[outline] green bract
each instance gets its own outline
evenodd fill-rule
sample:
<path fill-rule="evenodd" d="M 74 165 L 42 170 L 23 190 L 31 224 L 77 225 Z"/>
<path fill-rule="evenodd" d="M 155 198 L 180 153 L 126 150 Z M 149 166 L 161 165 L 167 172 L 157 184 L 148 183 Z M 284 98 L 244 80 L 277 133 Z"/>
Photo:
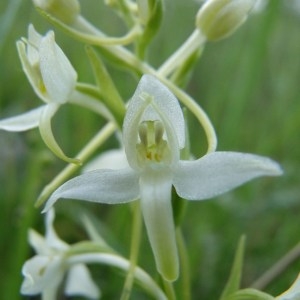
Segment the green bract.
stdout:
<path fill-rule="evenodd" d="M 117 170 L 102 169 L 89 172 L 70 180 L 57 189 L 52 195 L 46 204 L 44 211 L 46 211 L 60 198 L 76 199 L 102 203 L 113 204 L 124 203 L 139 199 L 149 239 L 154 255 L 158 271 L 166 280 L 173 281 L 177 279 L 179 272 L 179 267 L 171 200 L 171 190 L 173 184 L 178 195 L 186 200 L 202 200 L 211 198 L 226 192 L 256 177 L 263 176 L 276 176 L 282 173 L 280 166 L 268 158 L 255 155 L 232 152 L 213 152 L 199 159 L 191 161 L 180 160 L 180 149 L 184 147 L 185 141 L 184 118 L 179 103 L 173 94 L 155 77 L 144 74 L 128 106 L 123 127 L 123 142 L 129 167 Z"/>

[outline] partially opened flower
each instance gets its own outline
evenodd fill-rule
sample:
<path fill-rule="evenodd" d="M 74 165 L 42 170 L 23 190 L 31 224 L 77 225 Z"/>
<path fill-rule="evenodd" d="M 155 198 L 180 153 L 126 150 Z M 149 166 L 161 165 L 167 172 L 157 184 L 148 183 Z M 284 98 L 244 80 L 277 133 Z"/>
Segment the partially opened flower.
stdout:
<path fill-rule="evenodd" d="M 171 200 L 171 189 L 173 184 L 178 195 L 188 200 L 201 200 L 211 198 L 226 192 L 256 177 L 281 175 L 282 171 L 277 163 L 267 158 L 255 155 L 231 152 L 215 152 L 193 161 L 180 161 L 180 150 L 185 144 L 185 133 L 183 113 L 175 96 L 159 81 L 155 77 L 144 74 L 128 106 L 123 128 L 123 141 L 128 162 L 130 167 L 117 170 L 102 169 L 89 172 L 70 180 L 57 189 L 52 195 L 46 204 L 44 211 L 46 211 L 60 198 L 78 199 L 95 202 L 113 204 L 128 202 L 139 199 L 149 239 L 154 255 L 158 271 L 166 280 L 173 281 L 178 277 L 179 268 Z"/>
<path fill-rule="evenodd" d="M 51 119 L 61 105 L 67 102 L 75 88 L 77 78 L 77 74 L 68 59 L 55 41 L 54 32 L 50 31 L 43 37 L 34 29 L 33 25 L 29 25 L 27 41 L 22 40 L 17 42 L 17 46 L 23 69 L 36 94 L 45 104 L 21 115 L 1 120 L 0 123 L 0 128 L 9 131 L 25 131 L 37 127 L 39 127 L 43 139 L 50 149 L 63 159 L 68 160 L 54 139 L 51 128 Z"/>
<path fill-rule="evenodd" d="M 66 286 L 64 290 L 66 295 L 72 296 L 79 295 L 92 299 L 98 299 L 100 294 L 99 289 L 93 281 L 87 268 L 83 263 L 79 263 L 70 265 L 64 256 L 70 246 L 60 239 L 58 237 L 53 227 L 54 214 L 54 210 L 50 210 L 46 216 L 46 233 L 45 238 L 33 230 L 29 231 L 29 241 L 31 245 L 37 253 L 34 257 L 25 262 L 22 271 L 24 279 L 21 289 L 21 293 L 24 295 L 33 295 L 42 294 L 43 299 L 56 299 L 56 294 L 59 287 L 63 280 L 66 272 L 67 274 Z"/>
<path fill-rule="evenodd" d="M 107 118 L 112 119 L 111 115 L 103 104 L 90 96 L 74 89 L 77 81 L 77 74 L 70 62 L 61 49 L 56 43 L 53 31 L 49 31 L 45 36 L 41 36 L 34 28 L 33 25 L 29 25 L 28 34 L 28 40 L 22 40 L 17 42 L 17 46 L 23 69 L 29 81 L 38 97 L 44 102 L 44 105 L 17 116 L 12 117 L 0 120 L 0 129 L 17 132 L 39 127 L 42 138 L 46 144 L 58 157 L 71 162 L 78 162 L 78 160 L 69 158 L 65 155 L 57 143 L 53 135 L 51 127 L 51 120 L 61 105 L 68 102 L 83 106 L 92 110 Z"/>

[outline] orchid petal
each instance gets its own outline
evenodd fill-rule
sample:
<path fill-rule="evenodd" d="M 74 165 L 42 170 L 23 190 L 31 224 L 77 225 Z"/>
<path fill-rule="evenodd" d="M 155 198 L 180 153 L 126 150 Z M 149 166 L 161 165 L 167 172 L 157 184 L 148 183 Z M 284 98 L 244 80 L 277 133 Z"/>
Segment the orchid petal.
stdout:
<path fill-rule="evenodd" d="M 172 175 L 168 172 L 152 172 L 150 171 L 141 175 L 140 179 L 141 199 L 141 207 L 148 235 L 159 273 L 168 281 L 173 281 L 177 279 L 179 271 L 179 266 L 176 242 L 175 237 L 175 231 L 171 200 Z"/>
<path fill-rule="evenodd" d="M 46 241 L 49 249 L 52 249 L 52 251 L 61 251 L 61 252 L 65 251 L 69 248 L 68 244 L 61 240 L 57 235 L 54 229 L 53 224 L 55 216 L 55 214 L 54 209 L 50 209 L 47 213 L 45 221 L 46 229 Z"/>
<path fill-rule="evenodd" d="M 70 158 L 65 155 L 57 143 L 53 135 L 51 127 L 51 120 L 54 115 L 57 111 L 59 107 L 59 105 L 55 104 L 48 104 L 44 109 L 42 112 L 40 120 L 40 125 L 39 127 L 42 138 L 45 143 L 52 152 L 60 158 L 68 162 L 75 163 L 80 163 L 79 159 Z"/>
<path fill-rule="evenodd" d="M 47 202 L 43 212 L 46 212 L 59 198 L 84 200 L 86 201 L 110 204 L 125 203 L 135 200 L 139 195 L 138 174 L 129 169 L 123 169 L 121 170 L 98 170 L 89 172 L 74 178 L 68 181 L 58 188 L 52 195 Z"/>
<path fill-rule="evenodd" d="M 28 36 L 27 53 L 27 57 L 31 65 L 38 64 L 39 62 L 39 55 L 38 50 L 42 37 L 42 35 L 41 35 L 37 32 L 32 24 L 30 24 L 28 28 Z"/>
<path fill-rule="evenodd" d="M 39 126 L 40 117 L 42 113 L 45 108 L 45 105 L 44 105 L 37 108 L 24 113 L 19 115 L 0 120 L 0 129 L 8 131 L 16 132 L 20 132 L 28 130 L 35 128 Z"/>
<path fill-rule="evenodd" d="M 161 120 L 164 124 L 170 146 L 173 150 L 172 155 L 176 157 L 178 156 L 178 148 L 184 147 L 185 139 L 185 127 L 183 114 L 178 101 L 174 95 L 157 79 L 153 76 L 149 75 L 144 75 L 141 79 L 134 94 L 129 103 L 126 115 L 124 121 L 123 129 L 124 145 L 128 161 L 131 166 L 136 169 L 138 168 L 138 164 L 136 160 L 137 154 L 136 145 L 138 141 L 138 130 L 140 122 L 147 120 Z"/>
<path fill-rule="evenodd" d="M 22 273 L 24 276 L 24 280 L 21 287 L 21 293 L 24 295 L 35 295 L 45 291 L 47 289 L 56 289 L 62 279 L 63 275 L 59 270 L 61 263 L 61 259 L 57 257 L 53 257 L 37 255 L 25 262 L 22 269 Z"/>
<path fill-rule="evenodd" d="M 300 273 L 297 278 L 290 288 L 282 294 L 276 297 L 275 299 L 278 300 L 295 300 L 300 299 Z"/>
<path fill-rule="evenodd" d="M 251 154 L 247 154 L 231 152 L 213 152 L 195 161 L 180 161 L 175 174 L 173 183 L 179 196 L 180 196 L 188 200 L 201 200 L 211 198 L 219 195 L 239 186 L 248 181 L 257 177 L 264 176 L 277 176 L 282 174 L 282 170 L 278 164 L 272 160 L 268 158 Z"/>
<path fill-rule="evenodd" d="M 33 58 L 34 54 L 31 54 L 31 58 L 30 59 L 35 61 L 37 62 L 33 65 L 32 65 L 28 57 L 26 50 L 25 42 L 21 41 L 17 41 L 17 43 L 16 43 L 19 56 L 22 66 L 23 70 L 27 77 L 34 91 L 39 98 L 46 103 L 50 102 L 49 101 L 42 79 L 38 63 L 38 59 L 37 58 Z M 33 49 L 31 52 L 34 51 Z"/>
<path fill-rule="evenodd" d="M 127 168 L 129 167 L 124 150 L 125 149 L 114 149 L 102 153 L 86 164 L 83 169 L 83 172 L 87 172 L 92 171 L 98 169 L 111 169 L 116 170 L 120 169 Z"/>
<path fill-rule="evenodd" d="M 30 244 L 37 254 L 42 255 L 49 255 L 49 247 L 44 237 L 34 230 L 32 229 L 30 229 L 28 233 L 29 244 Z"/>
<path fill-rule="evenodd" d="M 74 89 L 76 84 L 77 78 L 77 74 L 73 67 L 59 46 L 55 43 L 54 32 L 50 31 L 46 36 L 42 38 L 40 45 L 39 51 L 40 57 L 40 68 L 43 80 L 45 87 L 50 99 L 55 103 L 63 104 L 67 101 L 71 93 Z"/>
<path fill-rule="evenodd" d="M 97 286 L 93 281 L 90 274 L 88 269 L 85 265 L 81 264 L 76 264 L 69 269 L 65 290 L 65 294 L 68 296 L 74 296 L 78 295 L 86 297 L 92 299 L 98 299 L 100 296 L 100 291 Z"/>

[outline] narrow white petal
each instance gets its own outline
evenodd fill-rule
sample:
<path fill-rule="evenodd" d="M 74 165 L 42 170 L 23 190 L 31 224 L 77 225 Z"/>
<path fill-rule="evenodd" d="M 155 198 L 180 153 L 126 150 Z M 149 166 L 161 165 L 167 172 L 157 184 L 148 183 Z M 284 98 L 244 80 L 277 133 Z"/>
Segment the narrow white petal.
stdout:
<path fill-rule="evenodd" d="M 55 103 L 65 103 L 68 99 L 72 91 L 74 90 L 77 79 L 77 74 L 73 67 L 59 46 L 55 42 L 54 34 L 51 30 L 46 36 L 42 38 L 40 45 L 39 51 L 40 57 L 40 68 L 43 79 L 44 84 L 51 100 Z"/>
<path fill-rule="evenodd" d="M 300 298 L 300 273 L 297 278 L 290 288 L 287 291 L 280 295 L 275 298 L 277 300 L 299 300 Z"/>
<path fill-rule="evenodd" d="M 182 197 L 189 200 L 199 200 L 211 198 L 226 192 L 237 187 L 250 180 L 262 176 L 277 176 L 283 174 L 279 164 L 268 158 L 251 154 L 238 153 L 232 152 L 215 152 L 206 155 L 203 157 L 195 161 L 180 161 L 178 168 L 175 173 L 174 179 L 173 183 L 178 194 Z"/>
<path fill-rule="evenodd" d="M 22 67 L 25 74 L 36 94 L 40 99 L 46 103 L 50 102 L 49 101 L 47 93 L 43 85 L 43 82 L 39 68 L 38 62 L 36 62 L 33 66 L 29 60 L 28 55 L 26 51 L 25 42 L 21 41 L 17 41 L 17 48 L 20 60 L 21 60 Z M 38 60 L 40 59 L 34 58 L 30 58 L 33 60 Z M 28 50 L 28 45 L 27 48 Z"/>
<path fill-rule="evenodd" d="M 100 291 L 96 284 L 94 282 L 87 267 L 85 265 L 81 264 L 76 264 L 69 269 L 65 290 L 65 294 L 68 296 L 82 296 L 86 297 L 90 299 L 99 299 L 100 295 Z"/>
<path fill-rule="evenodd" d="M 45 106 L 44 110 L 42 112 L 40 119 L 40 125 L 39 127 L 41 136 L 43 140 L 50 150 L 56 155 L 63 160 L 73 163 L 80 163 L 79 159 L 70 158 L 65 155 L 60 147 L 57 143 L 53 135 L 51 124 L 51 120 L 59 108 L 59 105 L 53 103 Z"/>
<path fill-rule="evenodd" d="M 31 65 L 38 64 L 39 62 L 39 55 L 38 51 L 42 36 L 37 32 L 32 24 L 30 24 L 28 28 L 28 37 L 27 52 L 27 56 L 29 61 Z"/>
<path fill-rule="evenodd" d="M 29 111 L 19 115 L 0 120 L 0 129 L 8 131 L 17 132 L 19 132 L 29 130 L 35 128 L 39 126 L 40 117 L 45 107 L 45 105 Z"/>
<path fill-rule="evenodd" d="M 39 294 L 48 289 L 57 289 L 57 288 L 63 277 L 63 274 L 60 268 L 61 263 L 61 259 L 57 257 L 53 257 L 37 255 L 25 262 L 22 269 L 22 273 L 24 277 L 24 280 L 21 287 L 21 294 L 26 295 L 34 295 Z"/>
<path fill-rule="evenodd" d="M 141 200 L 141 207 L 148 235 L 149 239 L 155 259 L 157 268 L 159 272 L 166 280 L 173 281 L 177 279 L 179 271 L 179 266 L 176 242 L 175 237 L 175 230 L 173 218 L 173 214 L 171 200 L 172 174 L 165 172 L 147 172 L 141 176 L 140 180 Z"/>
<path fill-rule="evenodd" d="M 121 170 L 98 170 L 89 172 L 74 178 L 68 181 L 57 189 L 51 196 L 47 202 L 43 212 L 47 211 L 59 198 L 83 200 L 86 201 L 110 204 L 125 203 L 135 200 L 139 195 L 138 174 L 129 169 L 123 169 Z"/>

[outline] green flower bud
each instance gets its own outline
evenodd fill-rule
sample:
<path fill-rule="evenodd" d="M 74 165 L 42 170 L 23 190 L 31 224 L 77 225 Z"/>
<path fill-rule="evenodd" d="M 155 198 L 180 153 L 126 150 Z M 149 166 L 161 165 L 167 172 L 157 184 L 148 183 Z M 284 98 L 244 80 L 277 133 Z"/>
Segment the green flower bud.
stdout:
<path fill-rule="evenodd" d="M 196 17 L 196 27 L 205 35 L 208 40 L 215 41 L 226 37 L 230 35 L 239 27 L 243 24 L 255 3 L 255 0 L 208 0 L 200 9 Z"/>
<path fill-rule="evenodd" d="M 77 17 L 80 13 L 80 5 L 78 1 L 79 0 L 33 0 L 33 2 L 35 6 L 40 8 L 54 16 L 58 19 L 67 24 L 70 24 L 74 22 Z"/>

